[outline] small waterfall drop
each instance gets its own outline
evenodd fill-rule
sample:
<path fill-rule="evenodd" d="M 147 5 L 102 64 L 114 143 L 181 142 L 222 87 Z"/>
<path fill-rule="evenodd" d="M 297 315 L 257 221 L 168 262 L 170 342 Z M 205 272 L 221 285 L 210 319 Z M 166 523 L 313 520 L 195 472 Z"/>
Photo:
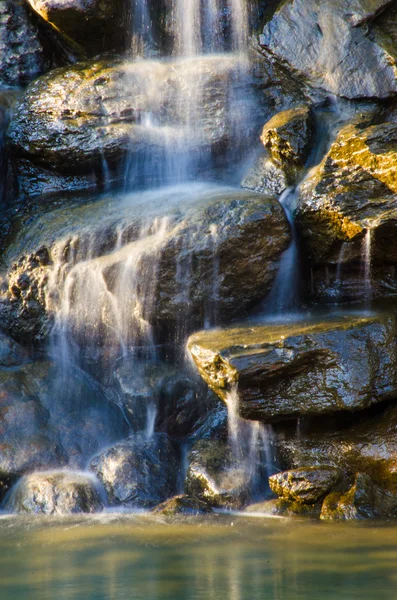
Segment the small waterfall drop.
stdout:
<path fill-rule="evenodd" d="M 370 303 L 372 296 L 371 266 L 372 258 L 372 231 L 371 227 L 368 227 L 365 232 L 362 244 L 363 268 L 363 275 L 364 295 L 366 304 Z"/>
<path fill-rule="evenodd" d="M 252 497 L 264 494 L 267 489 L 267 478 L 275 472 L 276 459 L 273 447 L 274 433 L 271 425 L 243 419 L 239 415 L 239 397 L 237 387 L 233 387 L 226 396 L 226 401 L 228 412 L 228 437 L 234 468 L 241 470 L 246 474 Z"/>
<path fill-rule="evenodd" d="M 148 0 L 132 0 L 131 9 L 131 25 L 132 33 L 131 50 L 132 56 L 144 56 L 153 49 L 153 39 L 152 24 Z"/>

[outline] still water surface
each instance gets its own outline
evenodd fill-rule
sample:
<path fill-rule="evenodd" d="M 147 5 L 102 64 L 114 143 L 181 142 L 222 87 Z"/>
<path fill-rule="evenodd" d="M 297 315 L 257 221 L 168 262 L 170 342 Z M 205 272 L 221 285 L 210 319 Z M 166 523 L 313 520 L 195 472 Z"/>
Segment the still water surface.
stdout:
<path fill-rule="evenodd" d="M 103 515 L 86 518 L 50 519 L 5 517 L 0 519 L 0 600 L 117 600 L 121 599 L 146 600 L 312 600 L 397 599 L 397 526 L 393 524 L 364 525 L 315 523 L 280 519 L 254 518 L 220 515 L 204 519 L 188 519 L 173 521 L 142 515 Z"/>

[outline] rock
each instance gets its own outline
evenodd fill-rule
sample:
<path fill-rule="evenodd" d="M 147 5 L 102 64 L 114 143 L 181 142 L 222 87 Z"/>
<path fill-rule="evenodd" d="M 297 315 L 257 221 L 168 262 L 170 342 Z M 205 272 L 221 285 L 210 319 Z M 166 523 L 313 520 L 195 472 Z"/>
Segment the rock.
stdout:
<path fill-rule="evenodd" d="M 272 195 L 280 195 L 288 186 L 288 182 L 286 174 L 284 170 L 272 161 L 268 153 L 262 152 L 255 160 L 253 164 L 245 175 L 241 183 L 241 187 L 260 193 Z"/>
<path fill-rule="evenodd" d="M 286 174 L 287 180 L 290 185 L 296 182 L 306 163 L 314 143 L 315 133 L 315 125 L 313 112 L 307 105 L 277 113 L 270 121 L 266 123 L 262 131 L 261 140 L 263 144 L 267 149 L 276 165 L 283 167 Z"/>
<path fill-rule="evenodd" d="M 372 295 L 387 295 L 396 293 L 393 275 L 397 260 L 397 247 L 395 242 L 397 183 L 395 175 L 397 160 L 397 123 L 385 123 L 368 127 L 363 127 L 352 124 L 345 126 L 340 132 L 326 156 L 307 181 L 301 186 L 296 221 L 307 254 L 314 268 L 313 275 L 314 292 L 323 297 L 343 296 L 350 297 L 364 296 L 366 283 L 364 274 L 365 244 L 370 244 Z M 328 281 L 324 281 L 326 268 L 328 271 Z"/>
<path fill-rule="evenodd" d="M 249 473 L 234 461 L 229 444 L 221 439 L 198 440 L 193 446 L 189 456 L 189 466 L 185 481 L 185 492 L 188 496 L 197 498 L 213 507 L 239 509 L 246 503 L 249 497 L 250 489 Z"/>
<path fill-rule="evenodd" d="M 307 517 L 315 519 L 319 518 L 321 511 L 321 503 L 311 504 L 305 504 L 300 501 L 293 501 L 282 498 L 277 499 L 273 499 L 247 506 L 243 511 L 249 514 L 282 517 Z"/>
<path fill-rule="evenodd" d="M 54 515 L 62 515 L 80 513 L 92 513 L 102 510 L 103 506 L 98 490 L 93 478 L 84 473 L 55 471 L 50 472 L 33 473 L 22 478 L 13 488 L 1 507 L 7 511 L 22 513 Z"/>
<path fill-rule="evenodd" d="M 1 432 L 0 455 L 0 483 L 4 490 L 17 478 L 32 471 L 58 468 L 68 464 L 73 467 L 81 468 L 85 466 L 86 462 L 102 445 L 111 443 L 121 438 L 126 432 L 126 425 L 121 412 L 116 407 L 111 405 L 99 388 L 88 376 L 76 370 L 62 374 L 50 363 L 42 361 L 36 361 L 26 364 L 0 369 L 0 426 Z M 8 362 L 14 362 L 18 355 L 10 354 Z"/>
<path fill-rule="evenodd" d="M 150 438 L 138 434 L 133 437 L 117 444 L 96 457 L 91 461 L 90 468 L 97 476 L 103 484 L 107 492 L 110 504 L 141 508 L 150 508 L 159 504 L 175 494 L 176 483 L 179 467 L 176 452 L 169 438 L 163 434 L 156 434 Z"/>
<path fill-rule="evenodd" d="M 2 0 L 0 7 L 0 86 L 18 86 L 25 85 L 46 71 L 48 66 L 43 47 L 38 36 L 38 30 L 32 22 L 24 0 Z"/>
<path fill-rule="evenodd" d="M 54 28 L 83 47 L 90 57 L 100 53 L 110 51 L 123 51 L 126 47 L 127 39 L 125 18 L 128 7 L 128 3 L 124 0 L 119 0 L 115 2 L 111 0 L 57 0 L 28 0 L 33 9 L 46 21 L 50 23 Z"/>
<path fill-rule="evenodd" d="M 377 517 L 389 517 L 397 515 L 397 497 L 383 490 L 376 486 L 367 474 L 357 473 L 353 484 L 347 492 L 333 493 L 326 497 L 323 503 L 320 518 L 323 520 L 359 520 Z"/>
<path fill-rule="evenodd" d="M 396 362 L 395 316 L 380 313 L 366 318 L 355 316 L 315 317 L 306 321 L 289 323 L 285 325 L 256 325 L 223 330 L 204 331 L 191 336 L 188 341 L 188 348 L 202 377 L 221 399 L 226 400 L 228 394 L 237 386 L 239 397 L 239 413 L 242 418 L 267 422 L 308 415 L 361 410 L 373 404 L 396 396 Z"/>
<path fill-rule="evenodd" d="M 55 69 L 30 85 L 17 107 L 8 132 L 8 145 L 15 160 L 27 159 L 37 166 L 62 173 L 76 175 L 102 169 L 105 159 L 111 166 L 129 154 L 133 165 L 140 163 L 128 176 L 135 185 L 143 180 L 155 182 L 164 175 L 164 163 L 172 157 L 180 167 L 187 154 L 202 168 L 218 156 L 230 161 L 230 154 L 236 142 L 236 127 L 234 111 L 229 110 L 230 94 L 244 97 L 245 106 L 240 107 L 244 143 L 249 142 L 250 132 L 256 131 L 256 124 L 246 111 L 252 91 L 249 81 L 240 82 L 236 76 L 240 63 L 235 57 L 226 55 L 222 58 L 212 57 L 174 62 L 139 61 L 130 64 L 114 57 L 81 63 L 62 69 Z M 189 110 L 180 109 L 193 100 L 186 95 L 193 85 L 197 91 L 199 107 L 195 113 L 194 123 L 189 118 Z"/>
<path fill-rule="evenodd" d="M 302 424 L 299 435 L 295 431 L 283 431 L 279 436 L 276 444 L 280 461 L 284 468 L 292 469 L 302 465 L 320 466 L 331 465 L 341 469 L 351 477 L 357 472 L 368 474 L 377 485 L 393 493 L 397 493 L 397 446 L 396 442 L 397 422 L 397 408 L 392 404 L 386 406 L 385 410 L 375 412 L 363 413 L 361 417 L 354 413 L 348 418 L 333 420 L 328 419 L 309 421 Z"/>
<path fill-rule="evenodd" d="M 20 345 L 16 342 L 0 331 L 0 367 L 14 367 L 26 363 L 30 361 L 30 354 L 28 350 Z"/>
<path fill-rule="evenodd" d="M 370 23 L 383 11 L 393 3 L 389 0 L 382 0 L 371 2 L 364 0 L 338 0 L 319 7 L 317 0 L 288 0 L 279 4 L 265 24 L 259 43 L 264 50 L 277 62 L 293 72 L 296 79 L 300 78 L 314 88 L 322 88 L 335 95 L 351 99 L 368 98 L 386 99 L 395 96 L 397 89 L 397 82 L 394 64 L 396 46 L 387 34 L 390 29 L 394 30 L 394 15 L 391 11 L 385 12 L 377 27 Z"/>
<path fill-rule="evenodd" d="M 325 497 L 340 481 L 342 477 L 342 472 L 337 468 L 330 466 L 322 467 L 303 467 L 293 470 L 272 475 L 269 479 L 269 484 L 272 491 L 278 496 L 287 500 L 300 502 L 304 504 L 315 504 L 321 499 Z"/>
<path fill-rule="evenodd" d="M 8 273 L 4 278 L 0 309 L 1 323 L 17 339 L 40 342 L 47 338 L 52 329 L 54 315 L 67 309 L 70 333 L 86 345 L 97 343 L 101 346 L 119 346 L 121 337 L 126 343 L 153 343 L 148 332 L 160 339 L 184 339 L 185 333 L 215 320 L 221 323 L 240 316 L 268 293 L 275 278 L 278 259 L 290 240 L 289 226 L 281 206 L 273 199 L 244 191 L 198 185 L 146 192 L 128 196 L 100 199 L 90 204 L 85 197 L 73 204 L 67 196 L 63 202 L 67 207 L 44 209 L 39 206 L 18 218 L 9 234 L 10 244 L 3 254 L 3 263 Z M 74 302 L 66 305 L 68 290 L 73 289 Z M 115 303 L 109 295 L 109 289 L 116 298 Z M 142 318 L 148 327 L 142 328 Z"/>
<path fill-rule="evenodd" d="M 186 515 L 193 515 L 206 514 L 212 512 L 212 508 L 207 504 L 197 498 L 192 498 L 186 495 L 179 495 L 170 499 L 156 507 L 153 512 L 159 514 L 166 516 L 172 516 L 181 514 Z"/>

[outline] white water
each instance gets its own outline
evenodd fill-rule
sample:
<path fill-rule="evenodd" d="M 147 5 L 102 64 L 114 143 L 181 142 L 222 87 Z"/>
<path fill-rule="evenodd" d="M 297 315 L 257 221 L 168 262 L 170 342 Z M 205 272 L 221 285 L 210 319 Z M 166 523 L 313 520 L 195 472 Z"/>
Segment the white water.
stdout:
<path fill-rule="evenodd" d="M 364 279 L 364 294 L 366 303 L 371 302 L 372 292 L 371 262 L 372 238 L 372 230 L 369 226 L 366 230 L 365 235 L 363 239 L 362 255 L 363 257 L 364 269 L 363 281 Z"/>

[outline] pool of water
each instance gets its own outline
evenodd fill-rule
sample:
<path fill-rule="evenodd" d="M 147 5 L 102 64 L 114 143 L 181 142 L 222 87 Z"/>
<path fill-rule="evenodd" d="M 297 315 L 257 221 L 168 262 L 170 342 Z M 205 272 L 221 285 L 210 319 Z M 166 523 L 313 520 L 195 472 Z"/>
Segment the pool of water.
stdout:
<path fill-rule="evenodd" d="M 6 600 L 23 599 L 46 600 L 103 600 L 107 599 L 160 600 L 241 600 L 260 600 L 395 599 L 397 591 L 397 525 L 385 523 L 372 525 L 311 523 L 286 519 L 255 518 L 227 515 L 218 515 L 208 518 L 170 520 L 146 515 L 109 515 L 82 518 L 50 519 L 15 517 L 0 518 L 0 598 Z"/>

